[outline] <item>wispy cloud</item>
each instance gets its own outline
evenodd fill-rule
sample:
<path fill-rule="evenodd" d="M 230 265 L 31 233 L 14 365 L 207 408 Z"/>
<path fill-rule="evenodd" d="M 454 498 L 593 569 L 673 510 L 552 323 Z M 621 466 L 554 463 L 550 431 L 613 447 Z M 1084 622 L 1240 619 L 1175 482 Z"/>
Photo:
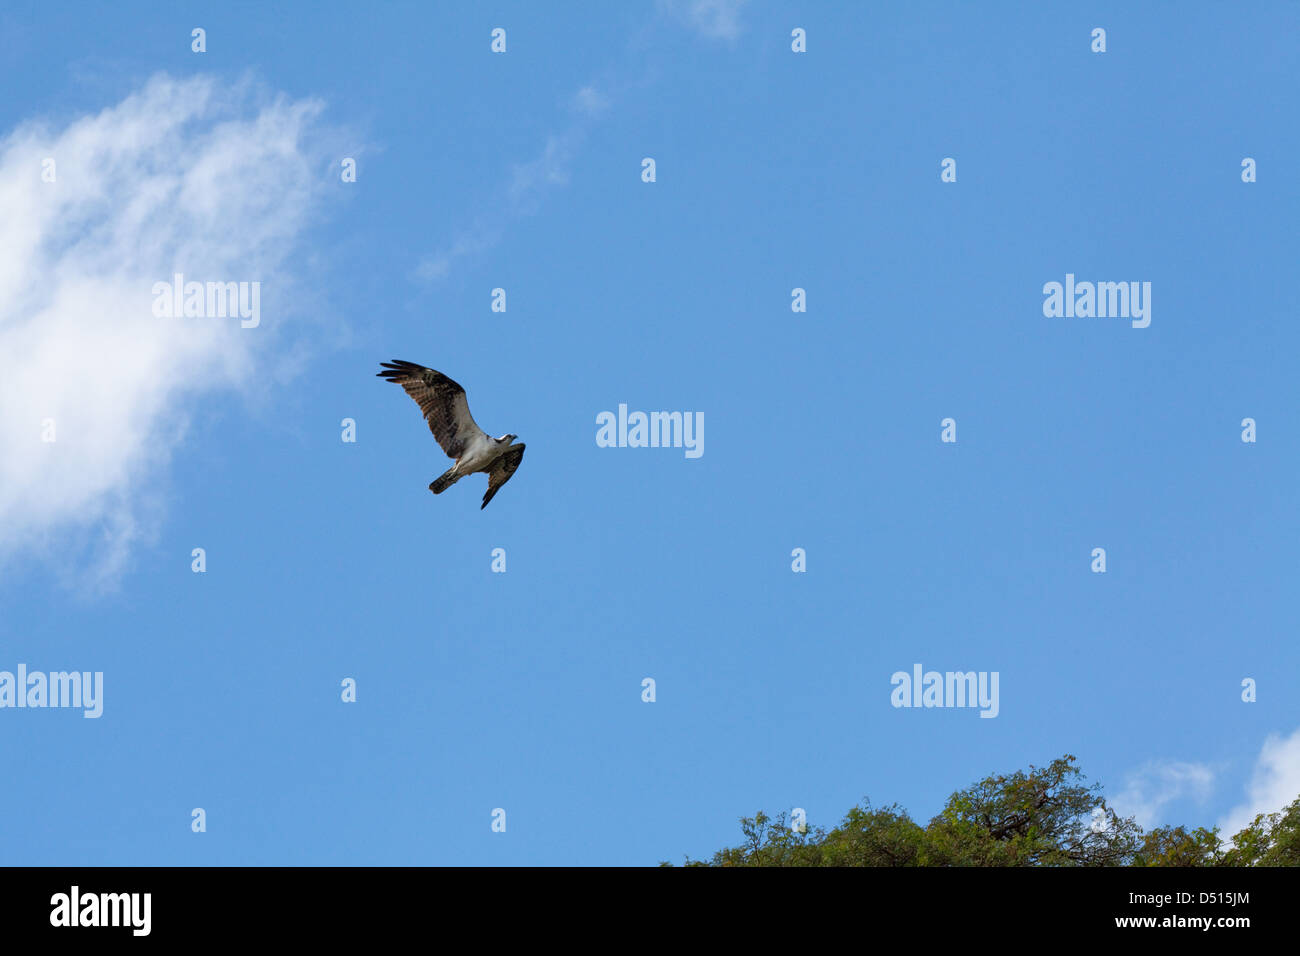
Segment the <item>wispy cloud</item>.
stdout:
<path fill-rule="evenodd" d="M 1300 796 L 1300 727 L 1288 737 L 1277 734 L 1270 735 L 1266 740 L 1256 760 L 1251 777 L 1246 787 L 1247 799 L 1224 816 L 1220 822 L 1220 830 L 1226 839 L 1250 824 L 1257 814 L 1277 812 Z"/>
<path fill-rule="evenodd" d="M 231 85 L 204 78 L 176 80 L 160 75 L 121 103 L 58 128 L 32 121 L 0 139 L 0 246 L 0 448 L 0 560 L 35 551 L 75 569 L 79 581 L 103 585 L 117 577 L 135 543 L 154 535 L 161 512 L 161 476 L 187 425 L 187 410 L 214 391 L 247 387 L 280 331 L 273 312 L 292 280 L 285 262 L 317 202 L 323 166 L 307 145 L 322 104 L 270 96 L 248 84 Z M 259 281 L 267 287 L 261 310 L 269 318 L 256 330 L 240 328 L 239 320 L 159 318 L 152 313 L 153 285 L 178 273 L 202 281 Z"/>
<path fill-rule="evenodd" d="M 659 7 L 670 16 L 706 37 L 719 39 L 734 40 L 740 33 L 740 13 L 749 0 L 659 0 Z"/>
<path fill-rule="evenodd" d="M 1206 803 L 1217 785 L 1221 788 L 1227 777 L 1204 764 L 1165 760 L 1152 762 L 1127 776 L 1123 790 L 1108 801 L 1121 817 L 1133 816 L 1144 829 L 1183 821 L 1169 819 L 1167 811 L 1176 802 L 1189 799 L 1197 803 Z M 1300 795 L 1300 728 L 1289 736 L 1274 734 L 1267 738 L 1255 760 L 1245 787 L 1245 799 L 1218 820 L 1221 838 L 1227 840 L 1251 823 L 1257 814 L 1278 812 Z"/>
<path fill-rule="evenodd" d="M 544 147 L 539 155 L 531 161 L 513 166 L 508 195 L 517 211 L 531 212 L 540 196 L 550 187 L 567 184 L 569 170 L 575 149 L 581 139 L 581 130 L 568 130 L 564 134 L 548 136 Z"/>
<path fill-rule="evenodd" d="M 1190 798 L 1202 803 L 1210 796 L 1214 782 L 1214 772 L 1207 765 L 1173 761 L 1155 761 L 1128 775 L 1124 789 L 1108 802 L 1120 817 L 1136 817 L 1137 823 L 1145 829 L 1165 822 L 1163 814 L 1167 806 L 1182 799 Z"/>
<path fill-rule="evenodd" d="M 511 165 L 507 181 L 502 188 L 504 195 L 503 217 L 516 219 L 536 213 L 547 195 L 553 190 L 568 183 L 573 162 L 593 123 L 607 112 L 610 106 L 610 97 L 594 85 L 586 85 L 577 90 L 565 103 L 568 121 L 561 131 L 548 135 L 539 152 L 532 159 Z M 443 247 L 422 257 L 415 267 L 415 277 L 426 280 L 437 280 L 447 277 L 458 261 L 487 251 L 499 242 L 503 233 L 500 216 L 491 221 L 481 218 L 461 230 Z"/>
<path fill-rule="evenodd" d="M 491 219 L 482 217 L 457 231 L 447 243 L 419 258 L 413 273 L 418 280 L 434 281 L 446 278 L 461 260 L 483 254 L 497 244 L 504 233 L 503 219 L 516 219 L 536 213 L 549 193 L 568 184 L 573 163 L 592 126 L 610 110 L 613 98 L 608 82 L 581 86 L 563 104 L 568 117 L 567 125 L 548 135 L 536 156 L 511 166 L 507 180 L 500 188 L 505 210 Z M 671 19 L 708 38 L 733 40 L 741 33 L 740 13 L 749 0 L 659 0 L 659 9 Z M 629 45 L 629 49 L 637 47 L 640 41 Z"/>
<path fill-rule="evenodd" d="M 610 104 L 609 98 L 593 85 L 588 85 L 579 89 L 573 98 L 571 104 L 572 108 L 589 117 L 598 117 L 606 111 Z"/>
<path fill-rule="evenodd" d="M 456 237 L 446 248 L 422 258 L 416 268 L 416 277 L 427 280 L 439 280 L 445 278 L 450 272 L 454 262 L 464 257 L 480 253 L 492 247 L 500 238 L 500 228 L 490 227 L 480 222 Z"/>

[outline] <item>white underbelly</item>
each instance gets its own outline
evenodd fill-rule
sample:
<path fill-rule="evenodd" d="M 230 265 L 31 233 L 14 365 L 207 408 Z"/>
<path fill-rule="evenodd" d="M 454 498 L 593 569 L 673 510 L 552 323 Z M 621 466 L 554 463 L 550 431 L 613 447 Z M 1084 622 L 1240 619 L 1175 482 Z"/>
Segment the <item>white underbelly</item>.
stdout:
<path fill-rule="evenodd" d="M 470 444 L 462 455 L 459 462 L 459 469 L 463 472 L 479 471 L 488 466 L 496 457 L 498 450 L 497 443 L 489 438 L 485 438 Z"/>

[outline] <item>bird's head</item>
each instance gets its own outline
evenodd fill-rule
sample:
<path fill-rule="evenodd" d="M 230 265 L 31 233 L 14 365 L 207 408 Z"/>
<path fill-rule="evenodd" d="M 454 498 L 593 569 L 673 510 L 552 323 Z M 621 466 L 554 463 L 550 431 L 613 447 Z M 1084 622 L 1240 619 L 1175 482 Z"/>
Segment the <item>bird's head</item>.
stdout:
<path fill-rule="evenodd" d="M 500 443 L 508 445 L 512 443 L 518 436 L 513 434 L 507 434 L 498 439 Z"/>

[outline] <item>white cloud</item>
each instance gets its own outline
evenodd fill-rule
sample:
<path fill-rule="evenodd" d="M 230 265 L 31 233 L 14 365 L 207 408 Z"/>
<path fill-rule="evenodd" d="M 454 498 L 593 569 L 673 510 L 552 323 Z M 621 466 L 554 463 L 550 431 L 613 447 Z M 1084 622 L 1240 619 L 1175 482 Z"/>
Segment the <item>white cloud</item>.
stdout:
<path fill-rule="evenodd" d="M 549 134 L 539 153 L 527 162 L 512 164 L 502 203 L 493 205 L 496 217 L 493 221 L 481 216 L 471 227 L 461 230 L 444 248 L 421 257 L 414 270 L 415 277 L 425 280 L 437 280 L 447 277 L 457 260 L 484 252 L 494 246 L 502 237 L 502 219 L 523 217 L 535 213 L 546 195 L 553 189 L 567 184 L 575 155 L 585 140 L 589 125 L 609 109 L 610 99 L 593 84 L 579 89 L 568 101 L 573 120 L 561 132 Z"/>
<path fill-rule="evenodd" d="M 1146 829 L 1164 822 L 1162 814 L 1165 808 L 1175 801 L 1189 797 L 1202 804 L 1211 793 L 1215 774 L 1207 765 L 1167 760 L 1152 762 L 1127 776 L 1124 790 L 1107 802 L 1121 818 L 1135 817 L 1138 824 Z"/>
<path fill-rule="evenodd" d="M 731 40 L 736 38 L 740 31 L 740 12 L 749 0 L 659 0 L 659 6 L 671 16 L 707 37 Z"/>
<path fill-rule="evenodd" d="M 609 83 L 583 85 L 564 103 L 572 119 L 567 127 L 548 136 L 539 154 L 530 160 L 513 166 L 501 202 L 492 205 L 494 212 L 490 220 L 482 216 L 472 226 L 462 229 L 443 247 L 422 257 L 413 270 L 414 277 L 423 280 L 439 280 L 448 276 L 459 260 L 484 252 L 501 240 L 503 220 L 534 214 L 549 191 L 567 184 L 575 156 L 585 140 L 589 127 L 610 109 Z M 749 0 L 658 0 L 659 10 L 673 19 L 708 38 L 733 40 L 740 34 L 740 13 Z"/>
<path fill-rule="evenodd" d="M 71 563 L 82 583 L 106 584 L 121 570 L 133 544 L 157 532 L 166 464 L 186 429 L 186 407 L 218 390 L 246 387 L 279 335 L 291 276 L 284 263 L 316 204 L 323 171 L 308 145 L 321 104 L 270 97 L 245 83 L 227 86 L 207 78 L 176 80 L 161 75 L 116 105 L 58 127 L 28 122 L 0 140 L 0 346 L 0 560 L 37 551 L 66 570 Z M 257 329 L 241 329 L 238 319 L 166 319 L 153 315 L 153 284 L 178 272 L 197 281 L 262 282 L 262 322 Z M 43 159 L 54 159 L 55 182 L 41 181 Z M 54 421 L 55 442 L 42 442 L 43 422 Z"/>
<path fill-rule="evenodd" d="M 541 153 L 534 160 L 513 166 L 511 181 L 508 192 L 511 201 L 519 210 L 530 211 L 542 192 L 550 186 L 567 184 L 569 170 L 577 143 L 582 136 L 578 130 L 571 130 L 562 135 L 549 135 Z"/>
<path fill-rule="evenodd" d="M 442 251 L 425 256 L 416 266 L 416 277 L 427 280 L 436 280 L 444 278 L 449 274 L 454 261 L 468 255 L 476 254 L 490 248 L 499 238 L 499 231 L 480 222 L 474 228 L 463 233 Z"/>
<path fill-rule="evenodd" d="M 588 85 L 579 89 L 572 99 L 572 107 L 583 114 L 590 116 L 598 116 L 605 112 L 609 105 L 609 99 L 598 89 L 592 85 Z"/>
<path fill-rule="evenodd" d="M 1257 814 L 1277 812 L 1300 796 L 1300 728 L 1287 737 L 1274 733 L 1266 739 L 1253 769 L 1252 776 L 1246 788 L 1247 799 L 1227 813 L 1219 823 L 1221 834 L 1226 840 L 1249 825 Z"/>

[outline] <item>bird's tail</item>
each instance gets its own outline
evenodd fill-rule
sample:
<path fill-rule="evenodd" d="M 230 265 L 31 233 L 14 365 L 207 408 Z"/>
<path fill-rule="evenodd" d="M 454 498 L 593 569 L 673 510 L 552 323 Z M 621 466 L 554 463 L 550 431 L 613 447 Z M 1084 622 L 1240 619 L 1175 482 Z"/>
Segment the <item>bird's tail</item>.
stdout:
<path fill-rule="evenodd" d="M 462 475 L 457 474 L 454 466 L 430 484 L 429 488 L 435 495 L 441 493 L 456 482 Z"/>

